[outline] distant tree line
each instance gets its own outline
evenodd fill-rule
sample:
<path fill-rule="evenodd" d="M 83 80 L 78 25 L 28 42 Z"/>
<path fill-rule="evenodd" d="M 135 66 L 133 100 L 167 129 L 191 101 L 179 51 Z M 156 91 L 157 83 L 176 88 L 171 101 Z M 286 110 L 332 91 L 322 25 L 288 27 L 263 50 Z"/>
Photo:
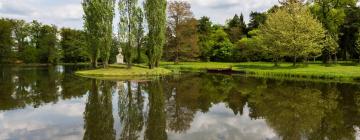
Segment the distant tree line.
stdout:
<path fill-rule="evenodd" d="M 282 61 L 293 61 L 295 66 L 297 62 L 304 62 L 320 60 L 326 63 L 335 63 L 339 60 L 345 61 L 352 60 L 360 60 L 360 10 L 356 0 L 315 0 L 311 1 L 295 0 L 286 0 L 280 1 L 280 5 L 276 5 L 265 12 L 251 12 L 249 24 L 245 23 L 243 14 L 237 15 L 226 21 L 225 25 L 213 24 L 209 17 L 195 18 L 189 3 L 184 1 L 146 0 L 143 7 L 139 6 L 138 0 L 118 0 L 119 9 L 115 10 L 116 0 L 84 0 L 82 3 L 84 11 L 84 30 L 65 28 L 59 29 L 53 25 L 45 25 L 35 21 L 28 23 L 22 20 L 0 19 L 0 62 L 5 63 L 44 63 L 55 64 L 61 62 L 70 63 L 91 62 L 93 67 L 98 67 L 98 61 L 105 67 L 115 62 L 119 47 L 121 47 L 126 62 L 129 68 L 134 63 L 147 63 L 151 69 L 159 66 L 160 61 L 172 61 L 176 63 L 184 61 L 206 61 L 229 62 L 262 61 L 270 61 L 276 64 Z M 115 11 L 119 11 L 120 19 L 117 23 L 119 28 L 117 36 L 113 34 L 113 22 Z"/>
<path fill-rule="evenodd" d="M 251 12 L 249 24 L 245 24 L 243 14 L 237 15 L 227 21 L 225 25 L 221 25 L 213 24 L 208 17 L 201 17 L 199 20 L 195 19 L 191 11 L 191 7 L 189 3 L 180 1 L 170 2 L 168 8 L 167 42 L 164 49 L 164 60 L 177 62 L 180 61 L 218 61 L 222 62 L 267 61 L 272 61 L 276 64 L 280 61 L 291 61 L 295 64 L 300 61 L 317 60 L 321 60 L 325 63 L 335 63 L 338 59 L 346 61 L 356 59 L 360 59 L 359 45 L 357 45 L 360 39 L 360 9 L 356 4 L 357 0 L 318 0 L 306 2 L 299 0 L 284 0 L 265 12 Z"/>

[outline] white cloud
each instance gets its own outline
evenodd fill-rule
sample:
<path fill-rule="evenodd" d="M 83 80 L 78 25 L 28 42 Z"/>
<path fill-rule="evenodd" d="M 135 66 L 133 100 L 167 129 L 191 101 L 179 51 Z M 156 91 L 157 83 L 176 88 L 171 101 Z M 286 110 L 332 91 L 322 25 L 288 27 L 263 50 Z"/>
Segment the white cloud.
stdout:
<path fill-rule="evenodd" d="M 180 134 L 169 132 L 168 135 L 171 139 L 177 140 L 186 139 L 205 139 L 209 140 L 226 139 L 240 139 L 238 140 L 245 139 L 257 140 L 264 139 L 272 140 L 279 139 L 273 129 L 269 127 L 264 119 L 252 120 L 249 116 L 249 108 L 247 107 L 244 108 L 244 114 L 240 116 L 235 115 L 230 109 L 226 108 L 225 104 L 221 103 L 214 106 L 210 109 L 210 111 L 205 114 L 198 112 L 195 117 L 193 123 L 192 121 L 191 128 L 184 134 Z"/>
<path fill-rule="evenodd" d="M 59 1 L 49 0 L 0 0 L 0 17 L 24 19 L 28 21 L 34 20 L 38 20 L 44 23 L 49 24 L 54 24 L 61 27 L 67 26 L 65 27 L 82 28 L 83 23 L 82 18 L 83 11 L 81 5 L 81 0 L 63 0 Z M 249 19 L 249 15 L 251 11 L 264 11 L 268 9 L 274 5 L 278 3 L 278 0 L 184 0 L 191 3 L 193 11 L 196 17 L 207 16 L 211 18 L 214 22 L 220 24 L 224 24 L 227 19 L 232 18 L 234 14 L 238 14 L 243 13 L 245 17 L 245 21 Z M 139 0 L 140 3 L 144 0 Z"/>

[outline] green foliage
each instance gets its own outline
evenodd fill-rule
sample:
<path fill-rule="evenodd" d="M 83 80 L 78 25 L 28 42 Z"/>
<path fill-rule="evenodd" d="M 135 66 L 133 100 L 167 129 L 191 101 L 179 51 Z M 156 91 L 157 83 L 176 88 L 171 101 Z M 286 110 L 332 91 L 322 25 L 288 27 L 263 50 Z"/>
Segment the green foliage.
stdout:
<path fill-rule="evenodd" d="M 159 65 L 162 54 L 163 47 L 165 43 L 166 23 L 166 0 L 146 0 L 144 6 L 146 19 L 147 19 L 149 34 L 148 32 L 147 45 L 146 43 L 147 50 L 146 54 L 147 54 L 149 61 L 149 68 L 151 69 Z"/>
<path fill-rule="evenodd" d="M 259 30 L 254 30 L 249 32 L 249 36 L 251 36 L 251 38 L 249 38 L 245 37 L 238 41 L 235 45 L 234 57 L 236 61 L 255 61 L 266 60 L 266 48 L 261 43 L 261 41 L 257 34 L 258 34 Z"/>
<path fill-rule="evenodd" d="M 208 45 L 210 46 L 211 50 L 211 55 L 210 57 L 212 61 L 232 61 L 232 57 L 234 46 L 231 42 L 226 32 L 221 28 L 219 28 L 212 33 L 210 38 L 211 38 Z"/>
<path fill-rule="evenodd" d="M 29 40 L 26 38 L 30 36 L 30 24 L 25 22 L 24 20 L 14 20 L 14 38 L 16 42 L 16 48 L 18 51 L 18 58 L 19 58 L 24 61 L 25 61 L 26 57 L 22 56 L 23 53 L 24 55 L 27 54 L 22 52 L 28 47 L 30 47 Z"/>
<path fill-rule="evenodd" d="M 288 56 L 293 57 L 294 65 L 296 64 L 297 58 L 302 57 L 307 58 L 311 54 L 315 54 L 319 52 L 322 48 L 322 43 L 325 36 L 325 32 L 322 27 L 322 26 L 317 20 L 313 18 L 311 14 L 307 9 L 307 8 L 299 4 L 295 3 L 281 8 L 274 13 L 269 14 L 267 20 L 263 26 L 261 26 L 259 35 L 262 41 L 267 48 L 268 52 L 274 58 L 275 66 L 282 56 Z"/>
<path fill-rule="evenodd" d="M 13 48 L 14 43 L 12 37 L 12 31 L 13 25 L 11 21 L 7 19 L 0 19 L 0 63 L 9 62 L 10 62 L 13 52 L 12 50 Z"/>
<path fill-rule="evenodd" d="M 260 25 L 265 23 L 266 19 L 266 13 L 252 12 L 250 14 L 250 23 L 248 24 L 248 28 L 247 30 L 251 31 L 255 29 L 259 28 Z"/>
<path fill-rule="evenodd" d="M 137 54 L 135 62 L 137 63 L 141 63 L 145 62 L 143 58 L 142 57 L 142 48 L 144 44 L 144 38 L 145 40 L 144 33 L 144 31 L 145 33 L 143 24 L 144 20 L 144 15 L 143 10 L 139 7 L 138 7 L 136 16 L 137 18 L 137 23 L 136 38 Z"/>
<path fill-rule="evenodd" d="M 84 12 L 84 29 L 86 34 L 87 50 L 89 56 L 93 67 L 97 67 L 97 62 L 101 52 L 101 57 L 105 67 L 107 66 L 110 54 L 111 45 L 112 41 L 112 24 L 114 16 L 114 12 L 115 2 L 114 0 L 83 0 L 82 4 Z"/>
<path fill-rule="evenodd" d="M 23 62 L 28 63 L 38 63 L 38 52 L 36 48 L 32 46 L 29 46 L 25 48 L 19 55 L 21 56 L 20 58 Z"/>
<path fill-rule="evenodd" d="M 58 62 L 60 58 L 60 55 L 58 49 L 59 49 L 57 45 L 57 28 L 54 26 L 45 25 L 41 27 L 40 34 L 38 40 L 39 46 L 37 56 L 38 54 L 38 59 L 40 63 L 49 63 L 54 64 Z"/>
<path fill-rule="evenodd" d="M 87 60 L 86 43 L 85 33 L 84 32 L 80 30 L 76 30 L 68 28 L 62 28 L 60 33 L 61 37 L 60 45 L 63 52 L 63 62 L 67 63 L 71 63 L 84 62 Z"/>
<path fill-rule="evenodd" d="M 242 13 L 240 17 L 236 14 L 232 19 L 228 21 L 226 30 L 229 36 L 231 42 L 234 43 L 240 40 L 242 36 L 246 35 L 246 25 L 244 21 L 244 19 Z"/>
<path fill-rule="evenodd" d="M 198 27 L 197 27 L 199 35 L 199 40 L 198 44 L 200 49 L 200 58 L 204 61 L 210 61 L 210 58 L 211 46 L 209 46 L 210 36 L 213 31 L 212 24 L 212 23 L 209 18 L 210 17 L 201 17 L 199 21 L 198 22 Z"/>
<path fill-rule="evenodd" d="M 133 55 L 133 48 L 135 48 L 138 40 L 136 38 L 138 34 L 139 15 L 140 11 L 138 10 L 140 9 L 137 5 L 137 0 L 120 0 L 119 3 L 120 20 L 119 27 L 119 31 L 120 43 L 121 41 L 123 46 L 122 46 L 124 53 L 124 57 L 129 68 L 131 67 L 134 56 Z"/>
<path fill-rule="evenodd" d="M 358 53 L 357 52 L 355 47 L 354 49 L 354 45 L 357 39 L 357 35 L 360 30 L 360 7 L 347 7 L 345 10 L 346 16 L 344 24 L 341 26 L 339 36 L 340 47 L 338 55 L 339 56 L 344 60 L 347 60 L 351 58 L 357 58 Z"/>

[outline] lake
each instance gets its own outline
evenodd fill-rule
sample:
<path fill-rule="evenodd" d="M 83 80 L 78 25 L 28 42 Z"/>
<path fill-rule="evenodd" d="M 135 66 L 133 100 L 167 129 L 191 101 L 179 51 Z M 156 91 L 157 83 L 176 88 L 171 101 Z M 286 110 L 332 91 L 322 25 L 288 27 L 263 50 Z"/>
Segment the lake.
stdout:
<path fill-rule="evenodd" d="M 113 80 L 98 80 L 78 77 L 73 74 L 75 70 L 87 68 L 75 66 L 29 67 L 0 66 L 0 140 L 7 140 L 107 140 L 133 140 L 137 139 L 154 140 L 282 140 L 360 140 L 360 84 L 281 80 L 247 77 L 240 75 L 224 75 L 200 73 L 187 73 L 179 75 L 160 77 L 149 80 L 117 81 Z"/>

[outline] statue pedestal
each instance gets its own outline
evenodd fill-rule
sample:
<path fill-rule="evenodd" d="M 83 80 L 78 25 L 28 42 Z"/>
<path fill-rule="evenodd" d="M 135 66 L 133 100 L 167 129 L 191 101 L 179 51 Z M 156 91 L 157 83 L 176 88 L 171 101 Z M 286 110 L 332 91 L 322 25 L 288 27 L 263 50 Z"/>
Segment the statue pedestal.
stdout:
<path fill-rule="evenodd" d="M 120 46 L 119 51 L 119 53 L 116 57 L 116 63 L 119 64 L 124 64 L 124 58 L 122 54 L 122 50 Z"/>
<path fill-rule="evenodd" d="M 116 63 L 119 64 L 124 64 L 124 60 L 122 55 L 120 54 L 119 54 L 115 57 L 117 57 L 116 61 L 117 59 Z"/>

